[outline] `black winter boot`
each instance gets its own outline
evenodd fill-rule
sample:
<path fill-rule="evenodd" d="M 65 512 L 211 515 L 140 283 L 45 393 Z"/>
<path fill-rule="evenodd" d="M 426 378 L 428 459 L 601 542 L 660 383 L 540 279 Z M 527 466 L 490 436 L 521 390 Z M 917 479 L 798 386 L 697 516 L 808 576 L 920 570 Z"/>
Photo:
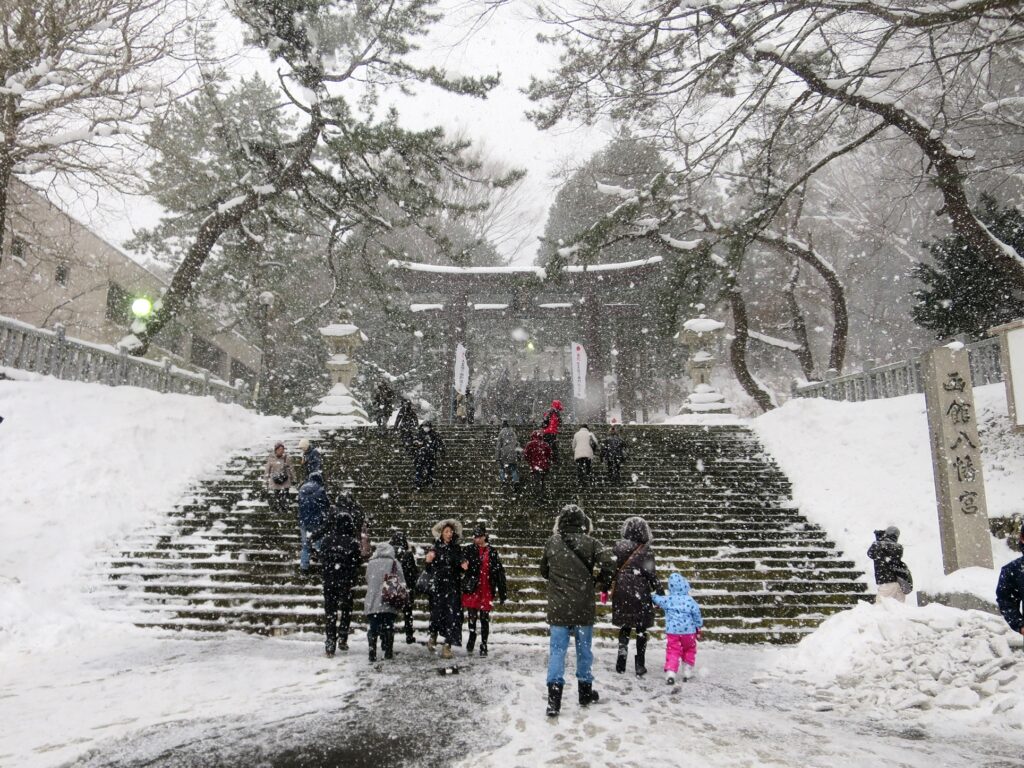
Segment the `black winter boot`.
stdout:
<path fill-rule="evenodd" d="M 638 677 L 643 677 L 647 672 L 645 664 L 645 655 L 647 643 L 647 638 L 638 636 L 636 643 L 635 666 L 635 672 Z"/>
<path fill-rule="evenodd" d="M 579 700 L 580 706 L 588 706 L 599 701 L 599 694 L 593 690 L 592 683 L 586 683 L 578 682 Z"/>
<path fill-rule="evenodd" d="M 486 641 L 482 640 L 480 645 L 479 654 L 482 657 L 488 657 L 488 649 Z"/>
<path fill-rule="evenodd" d="M 625 672 L 627 663 L 628 651 L 628 643 L 619 643 L 615 668 L 616 672 L 621 674 Z"/>
<path fill-rule="evenodd" d="M 560 711 L 562 695 L 564 686 L 561 684 L 553 683 L 547 685 L 548 693 L 546 714 L 550 717 L 554 717 L 558 715 Z"/>
<path fill-rule="evenodd" d="M 467 653 L 471 654 L 474 648 L 476 641 L 476 632 L 470 632 L 467 639 L 466 647 Z"/>

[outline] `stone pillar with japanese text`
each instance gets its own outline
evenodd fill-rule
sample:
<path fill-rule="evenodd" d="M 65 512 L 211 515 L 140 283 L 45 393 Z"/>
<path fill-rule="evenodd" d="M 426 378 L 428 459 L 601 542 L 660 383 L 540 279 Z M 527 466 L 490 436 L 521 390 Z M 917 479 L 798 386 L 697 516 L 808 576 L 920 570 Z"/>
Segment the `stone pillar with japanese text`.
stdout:
<path fill-rule="evenodd" d="M 968 355 L 962 345 L 954 344 L 932 350 L 921 357 L 934 473 L 944 571 L 948 573 L 970 566 L 993 567 L 991 539 L 982 471 L 979 439 Z"/>

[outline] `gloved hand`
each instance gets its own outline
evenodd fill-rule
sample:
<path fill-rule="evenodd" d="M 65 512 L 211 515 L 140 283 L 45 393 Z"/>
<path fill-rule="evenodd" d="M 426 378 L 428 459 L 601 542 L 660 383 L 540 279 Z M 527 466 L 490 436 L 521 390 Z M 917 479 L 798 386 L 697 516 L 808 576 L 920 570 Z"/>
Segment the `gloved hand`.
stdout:
<path fill-rule="evenodd" d="M 695 634 L 695 636 L 698 641 L 702 640 L 702 629 L 698 628 Z"/>
<path fill-rule="evenodd" d="M 601 604 L 607 604 L 608 600 L 608 592 L 601 592 L 600 595 L 600 600 Z"/>

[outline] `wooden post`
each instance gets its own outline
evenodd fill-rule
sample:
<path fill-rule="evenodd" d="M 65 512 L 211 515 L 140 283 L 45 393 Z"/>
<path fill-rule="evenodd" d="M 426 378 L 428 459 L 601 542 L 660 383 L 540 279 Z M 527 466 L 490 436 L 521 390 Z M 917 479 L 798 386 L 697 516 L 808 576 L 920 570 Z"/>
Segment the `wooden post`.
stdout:
<path fill-rule="evenodd" d="M 922 357 L 922 364 L 932 455 L 944 571 L 948 573 L 970 566 L 993 567 L 991 540 L 981 462 L 980 445 L 967 350 L 961 344 L 936 348 Z"/>

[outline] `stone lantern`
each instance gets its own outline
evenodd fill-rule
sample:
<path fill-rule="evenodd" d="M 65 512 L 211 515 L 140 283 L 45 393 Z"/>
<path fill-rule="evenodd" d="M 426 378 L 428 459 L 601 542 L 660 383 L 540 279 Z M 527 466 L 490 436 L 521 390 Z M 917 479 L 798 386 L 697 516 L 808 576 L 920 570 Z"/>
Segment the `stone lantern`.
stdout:
<path fill-rule="evenodd" d="M 309 424 L 330 428 L 361 426 L 368 424 L 367 413 L 351 394 L 350 387 L 359 367 L 352 357 L 368 338 L 352 321 L 351 312 L 343 306 L 340 313 L 338 322 L 320 328 L 320 333 L 328 345 L 331 353 L 326 365 L 332 381 L 331 389 L 312 409 L 314 416 L 307 420 Z"/>
<path fill-rule="evenodd" d="M 725 397 L 711 385 L 711 376 L 716 360 L 708 348 L 714 348 L 718 336 L 725 327 L 724 323 L 702 315 L 697 318 L 689 319 L 683 323 L 683 330 L 676 334 L 676 339 L 690 350 L 687 366 L 687 372 L 695 387 L 682 408 L 681 413 L 731 413 L 731 406 L 725 402 Z"/>

